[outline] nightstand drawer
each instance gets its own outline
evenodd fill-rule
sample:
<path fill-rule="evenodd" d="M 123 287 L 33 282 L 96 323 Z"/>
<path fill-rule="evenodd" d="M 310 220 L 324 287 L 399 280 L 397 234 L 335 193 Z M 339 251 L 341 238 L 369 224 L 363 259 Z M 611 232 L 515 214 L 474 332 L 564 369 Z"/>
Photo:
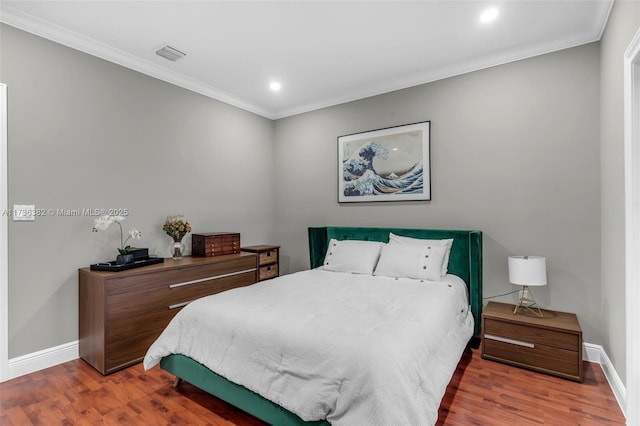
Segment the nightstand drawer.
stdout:
<path fill-rule="evenodd" d="M 485 328 L 484 333 L 532 343 L 541 344 L 548 346 L 570 350 L 577 351 L 580 345 L 579 336 L 575 334 L 520 324 L 487 318 L 485 318 L 484 323 Z"/>
<path fill-rule="evenodd" d="M 278 249 L 273 249 L 275 250 L 271 250 L 264 252 L 259 253 L 259 265 L 262 265 L 274 263 L 278 263 Z"/>
<path fill-rule="evenodd" d="M 269 265 L 263 266 L 259 268 L 258 280 L 260 281 L 276 277 L 278 276 L 278 264 L 273 264 Z"/>
<path fill-rule="evenodd" d="M 578 352 L 544 345 L 531 343 L 527 346 L 517 343 L 511 343 L 495 340 L 493 336 L 486 332 L 483 342 L 484 346 L 483 353 L 485 358 L 496 360 L 513 364 L 523 367 L 539 369 L 549 373 L 570 376 L 570 378 L 577 378 L 581 376 L 579 371 L 580 361 Z"/>

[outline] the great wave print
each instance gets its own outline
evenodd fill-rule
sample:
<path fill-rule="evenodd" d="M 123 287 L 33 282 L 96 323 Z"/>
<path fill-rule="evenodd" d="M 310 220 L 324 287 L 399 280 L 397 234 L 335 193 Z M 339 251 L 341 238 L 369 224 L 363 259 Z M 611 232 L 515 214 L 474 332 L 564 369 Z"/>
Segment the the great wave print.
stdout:
<path fill-rule="evenodd" d="M 348 197 L 375 196 L 392 196 L 424 194 L 423 130 L 416 130 L 407 132 L 348 141 L 342 144 L 342 163 L 343 196 Z"/>

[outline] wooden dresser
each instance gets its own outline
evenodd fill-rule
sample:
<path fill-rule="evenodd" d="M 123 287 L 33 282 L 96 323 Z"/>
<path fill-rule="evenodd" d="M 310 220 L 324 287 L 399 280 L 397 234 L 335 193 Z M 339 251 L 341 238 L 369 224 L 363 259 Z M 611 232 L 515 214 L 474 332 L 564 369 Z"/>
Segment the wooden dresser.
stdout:
<path fill-rule="evenodd" d="M 542 311 L 544 316 L 541 318 L 521 312 L 515 315 L 513 313 L 514 305 L 489 301 L 482 315 L 482 358 L 493 360 L 577 381 L 583 382 L 582 341 L 582 330 L 575 314 L 546 310 Z"/>
<path fill-rule="evenodd" d="M 103 374 L 108 374 L 141 361 L 149 347 L 179 310 L 190 302 L 201 297 L 257 282 L 257 255 L 253 253 L 243 253 L 226 256 L 206 257 L 186 257 L 180 260 L 166 259 L 164 263 L 118 272 L 93 271 L 88 268 L 79 269 L 79 356 Z"/>
<path fill-rule="evenodd" d="M 270 245 L 256 245 L 250 246 L 242 247 L 242 251 L 246 251 L 256 253 L 258 256 L 258 280 L 261 281 L 277 277 L 279 276 L 279 250 L 280 246 Z"/>

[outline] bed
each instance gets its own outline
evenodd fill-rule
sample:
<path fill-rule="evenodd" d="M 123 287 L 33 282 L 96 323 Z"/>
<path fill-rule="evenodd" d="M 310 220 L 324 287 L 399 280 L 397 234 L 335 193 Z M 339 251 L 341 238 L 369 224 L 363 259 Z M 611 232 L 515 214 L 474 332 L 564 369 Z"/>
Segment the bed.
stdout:
<path fill-rule="evenodd" d="M 358 424 L 434 424 L 436 419 L 439 403 L 464 348 L 471 338 L 479 336 L 482 290 L 482 233 L 478 231 L 383 228 L 323 227 L 308 229 L 311 269 L 195 301 L 181 311 L 149 350 L 144 362 L 147 369 L 159 363 L 161 368 L 271 424 L 282 425 Z M 370 276 L 331 270 L 327 247 L 338 242 L 336 253 L 344 246 L 369 242 L 362 254 L 377 242 L 388 243 L 390 233 L 398 238 L 451 241 L 447 273 L 440 281 L 388 276 Z M 445 303 L 425 292 L 425 287 L 450 301 Z M 435 247 L 429 254 L 433 260 L 441 252 Z M 446 320 L 443 327 L 437 324 L 436 317 Z M 373 316 L 380 309 L 384 317 Z M 233 313 L 246 308 L 241 316 Z M 296 302 L 285 305 L 286 298 Z M 420 337 L 433 334 L 434 339 Z"/>

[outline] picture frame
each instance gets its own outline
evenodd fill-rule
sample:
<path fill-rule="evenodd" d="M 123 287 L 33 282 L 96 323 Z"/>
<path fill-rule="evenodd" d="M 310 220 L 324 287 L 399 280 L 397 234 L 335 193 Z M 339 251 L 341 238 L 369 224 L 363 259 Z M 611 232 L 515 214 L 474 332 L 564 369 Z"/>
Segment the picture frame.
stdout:
<path fill-rule="evenodd" d="M 347 135 L 338 137 L 338 203 L 393 201 L 418 201 L 431 200 L 430 156 L 430 121 L 420 122 Z"/>

